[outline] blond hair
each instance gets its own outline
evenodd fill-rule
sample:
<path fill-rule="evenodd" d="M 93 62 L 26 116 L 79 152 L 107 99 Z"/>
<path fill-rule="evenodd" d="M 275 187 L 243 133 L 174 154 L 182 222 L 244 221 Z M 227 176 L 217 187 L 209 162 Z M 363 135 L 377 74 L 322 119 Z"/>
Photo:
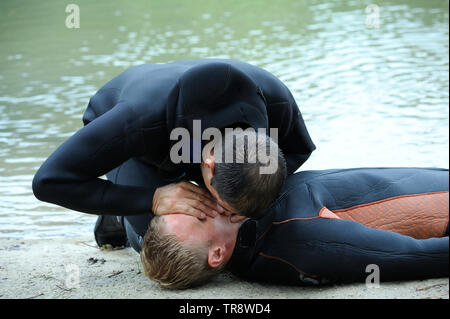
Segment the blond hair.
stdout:
<path fill-rule="evenodd" d="M 208 250 L 210 243 L 203 245 L 196 245 L 191 242 L 182 242 L 176 235 L 166 233 L 162 216 L 154 216 L 144 237 L 142 248 L 140 255 L 145 275 L 149 278 L 159 283 L 161 287 L 165 288 L 180 289 L 196 286 L 204 283 L 220 273 L 225 268 L 225 263 L 214 268 L 210 267 L 208 263 Z"/>

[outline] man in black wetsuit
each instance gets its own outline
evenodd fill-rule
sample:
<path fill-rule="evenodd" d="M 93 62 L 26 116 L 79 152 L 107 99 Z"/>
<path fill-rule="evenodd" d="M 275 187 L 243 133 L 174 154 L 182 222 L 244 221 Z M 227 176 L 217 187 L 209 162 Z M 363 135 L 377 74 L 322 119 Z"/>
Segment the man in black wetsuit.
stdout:
<path fill-rule="evenodd" d="M 340 282 L 365 281 L 369 275 L 373 275 L 374 283 L 395 280 L 407 280 L 449 276 L 449 174 L 448 169 L 426 168 L 357 168 L 299 172 L 288 177 L 279 197 L 262 215 L 259 220 L 249 219 L 239 223 L 231 223 L 225 215 L 201 222 L 189 215 L 169 214 L 154 218 L 144 239 L 141 254 L 144 274 L 168 288 L 183 288 L 203 283 L 226 267 L 232 272 L 243 279 L 293 285 L 317 285 Z"/>
<path fill-rule="evenodd" d="M 211 216 L 215 215 L 214 211 L 247 214 L 224 200 L 226 185 L 209 189 L 213 196 L 203 189 L 185 181 L 195 181 L 202 186 L 204 181 L 199 163 L 173 163 L 169 155 L 172 147 L 176 142 L 170 139 L 171 132 L 176 128 L 186 128 L 192 137 L 194 128 L 194 120 L 200 120 L 202 130 L 209 128 L 241 127 L 264 128 L 269 132 L 269 128 L 278 128 L 278 145 L 284 154 L 287 174 L 291 174 L 305 162 L 315 147 L 309 136 L 300 112 L 292 95 L 284 84 L 269 72 L 249 64 L 233 60 L 206 59 L 160 64 L 148 64 L 134 67 L 122 73 L 102 87 L 91 99 L 83 117 L 84 127 L 66 141 L 48 158 L 35 175 L 33 182 L 34 195 L 39 199 L 82 212 L 101 215 L 97 222 L 95 231 L 97 243 L 119 245 L 124 241 L 123 230 L 113 216 L 125 216 L 125 228 L 138 239 L 145 235 L 149 223 L 153 215 L 180 212 L 203 218 L 201 213 Z M 261 210 L 265 198 L 276 198 L 275 190 L 271 189 L 272 194 L 255 199 L 253 207 Z M 256 191 L 259 184 L 252 179 L 237 184 Z M 241 190 L 235 187 L 227 198 L 234 198 Z M 216 174 L 213 164 L 209 169 L 212 175 Z M 192 140 L 192 145 L 199 145 L 199 141 Z M 100 178 L 106 173 L 107 181 Z M 282 175 L 283 167 L 277 171 Z"/>

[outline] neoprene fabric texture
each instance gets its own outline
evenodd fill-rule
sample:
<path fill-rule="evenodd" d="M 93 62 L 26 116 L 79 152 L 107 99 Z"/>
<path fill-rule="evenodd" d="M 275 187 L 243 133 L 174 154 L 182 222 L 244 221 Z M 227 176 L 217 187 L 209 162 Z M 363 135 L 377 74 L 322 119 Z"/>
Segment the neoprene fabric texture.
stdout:
<path fill-rule="evenodd" d="M 298 285 L 313 284 L 323 284 L 333 282 L 364 281 L 367 277 L 366 267 L 373 264 L 379 267 L 381 281 L 392 280 L 417 279 L 448 276 L 449 247 L 448 228 L 448 193 L 449 175 L 447 169 L 419 168 L 359 168 L 351 169 L 300 172 L 288 177 L 282 193 L 276 202 L 263 213 L 260 220 L 249 220 L 241 226 L 233 255 L 228 265 L 231 271 L 245 279 Z M 376 220 L 376 214 L 384 214 L 385 220 L 372 228 L 352 220 L 333 218 L 333 214 L 339 216 L 355 207 L 366 207 L 371 220 Z M 397 203 L 397 209 L 402 208 L 400 220 L 394 213 L 380 209 L 370 210 L 375 202 L 391 202 L 397 198 L 420 198 L 431 193 L 442 195 L 427 198 L 429 205 L 413 205 L 409 202 Z M 383 225 L 396 224 L 398 220 L 407 221 L 406 214 L 412 215 L 413 222 L 409 225 L 412 229 L 421 228 L 420 237 L 428 233 L 427 239 L 418 239 L 395 232 L 382 229 Z M 391 230 L 406 231 L 405 227 L 392 227 Z M 387 219 L 392 218 L 392 223 Z"/>
<path fill-rule="evenodd" d="M 192 133 L 193 119 L 202 120 L 202 130 L 211 127 L 223 128 L 238 122 L 257 128 L 278 128 L 278 143 L 286 157 L 289 174 L 293 172 L 305 162 L 315 148 L 296 103 L 288 89 L 280 80 L 265 70 L 240 61 L 219 59 L 205 59 L 203 60 L 179 61 L 166 64 L 144 64 L 127 70 L 106 84 L 91 98 L 83 119 L 85 126 L 66 141 L 44 162 L 33 179 L 33 192 L 38 199 L 86 213 L 124 216 L 150 214 L 155 187 L 159 183 L 180 176 L 188 171 L 198 171 L 199 164 L 195 164 L 195 169 L 191 165 L 173 164 L 169 157 L 170 147 L 177 141 L 170 141 L 169 134 L 175 127 L 185 127 Z M 117 168 L 128 160 L 136 158 L 157 169 L 149 184 L 136 186 L 116 183 L 98 178 Z"/>

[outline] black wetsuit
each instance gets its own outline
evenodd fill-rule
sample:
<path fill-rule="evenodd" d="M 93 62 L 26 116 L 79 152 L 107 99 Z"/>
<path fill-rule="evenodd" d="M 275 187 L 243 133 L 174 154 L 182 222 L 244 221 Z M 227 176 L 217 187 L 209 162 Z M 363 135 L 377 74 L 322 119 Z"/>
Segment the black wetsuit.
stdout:
<path fill-rule="evenodd" d="M 379 268 L 380 281 L 440 277 L 449 277 L 449 247 L 448 226 L 449 210 L 449 174 L 447 169 L 401 168 L 359 168 L 339 170 L 305 171 L 289 176 L 280 196 L 258 221 L 248 219 L 240 228 L 234 252 L 228 266 L 233 273 L 244 279 L 296 285 L 319 284 L 334 282 L 363 281 L 374 271 L 373 264 Z"/>
<path fill-rule="evenodd" d="M 173 164 L 169 157 L 170 147 L 178 141 L 170 141 L 170 132 L 177 127 L 187 128 L 192 133 L 193 120 L 200 119 L 203 130 L 209 127 L 223 128 L 238 123 L 258 128 L 278 128 L 278 142 L 287 160 L 288 173 L 292 173 L 305 162 L 315 148 L 306 129 L 302 116 L 291 93 L 281 81 L 265 70 L 243 62 L 232 60 L 204 59 L 206 60 L 181 61 L 165 64 L 147 64 L 134 67 L 117 76 L 100 89 L 91 99 L 83 118 L 85 126 L 65 142 L 48 158 L 35 175 L 33 182 L 33 192 L 38 199 L 90 214 L 125 216 L 136 232 L 143 236 L 152 215 L 151 210 L 154 191 L 158 187 L 184 178 L 202 182 L 198 164 Z M 107 174 L 108 182 L 98 177 Z"/>

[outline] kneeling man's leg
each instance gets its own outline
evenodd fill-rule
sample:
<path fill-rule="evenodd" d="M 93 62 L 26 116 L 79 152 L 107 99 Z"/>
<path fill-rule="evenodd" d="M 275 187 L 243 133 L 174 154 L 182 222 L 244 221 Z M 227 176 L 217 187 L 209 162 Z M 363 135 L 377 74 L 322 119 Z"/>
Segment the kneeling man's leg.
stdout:
<path fill-rule="evenodd" d="M 121 216 L 109 216 L 101 215 L 98 219 L 94 231 L 95 237 L 98 245 L 101 246 L 106 244 L 110 244 L 115 247 L 130 244 L 138 253 L 140 250 L 140 246 L 149 224 L 153 216 L 151 212 L 147 214 L 135 215 L 123 217 Z M 153 188 L 162 186 L 172 182 L 161 177 L 156 167 L 147 164 L 137 159 L 130 159 L 118 167 L 106 174 L 108 180 L 116 184 L 147 187 Z"/>

